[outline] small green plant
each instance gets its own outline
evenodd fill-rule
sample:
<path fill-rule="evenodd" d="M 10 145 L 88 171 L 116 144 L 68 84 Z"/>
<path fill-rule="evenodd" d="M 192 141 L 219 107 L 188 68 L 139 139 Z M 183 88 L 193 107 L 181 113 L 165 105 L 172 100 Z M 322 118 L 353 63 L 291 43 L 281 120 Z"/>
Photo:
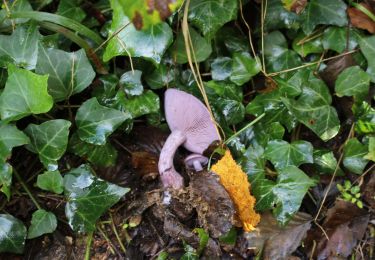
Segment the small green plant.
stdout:
<path fill-rule="evenodd" d="M 341 194 L 341 198 L 346 201 L 348 201 L 355 204 L 360 208 L 363 208 L 363 203 L 360 199 L 361 196 L 360 189 L 359 185 L 352 185 L 352 183 L 348 180 L 347 179 L 344 183 L 344 185 L 338 184 L 337 183 L 337 187 Z"/>

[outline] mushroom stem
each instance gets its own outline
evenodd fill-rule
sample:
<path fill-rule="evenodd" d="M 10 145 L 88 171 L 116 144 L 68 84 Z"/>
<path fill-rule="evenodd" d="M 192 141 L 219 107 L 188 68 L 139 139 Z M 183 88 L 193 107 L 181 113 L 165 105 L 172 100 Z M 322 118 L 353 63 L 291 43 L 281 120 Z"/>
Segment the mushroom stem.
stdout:
<path fill-rule="evenodd" d="M 175 153 L 179 146 L 183 144 L 186 140 L 186 137 L 181 131 L 175 130 L 168 137 L 161 151 L 159 159 L 158 167 L 160 175 L 164 188 L 171 187 L 177 190 L 183 186 L 183 179 L 179 173 L 175 169 L 173 163 Z"/>
<path fill-rule="evenodd" d="M 193 163 L 193 164 L 195 171 L 202 171 L 203 169 L 203 168 L 199 160 L 195 160 Z"/>

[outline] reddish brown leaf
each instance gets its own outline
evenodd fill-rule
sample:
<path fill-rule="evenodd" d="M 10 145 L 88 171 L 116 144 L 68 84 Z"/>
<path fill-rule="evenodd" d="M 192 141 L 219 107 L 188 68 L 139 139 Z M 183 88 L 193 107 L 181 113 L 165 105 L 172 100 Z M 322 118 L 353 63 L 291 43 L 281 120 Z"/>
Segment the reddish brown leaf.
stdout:
<path fill-rule="evenodd" d="M 371 176 L 369 181 L 365 184 L 365 187 L 363 193 L 364 200 L 368 203 L 373 210 L 375 210 L 375 169 L 372 173 L 372 175 L 370 171 Z"/>
<path fill-rule="evenodd" d="M 355 27 L 369 31 L 369 32 L 374 34 L 375 32 L 375 22 L 367 15 L 361 11 L 354 7 L 352 7 L 347 9 L 348 16 L 350 17 L 351 24 Z M 371 12 L 375 13 L 368 4 L 364 3 L 359 4 L 361 5 Z"/>
<path fill-rule="evenodd" d="M 313 254 L 314 259 L 328 259 L 339 256 L 345 258 L 349 257 L 357 243 L 363 236 L 367 227 L 369 219 L 369 215 L 366 210 L 360 209 L 354 204 L 341 200 L 337 200 L 334 207 L 333 207 L 327 211 L 327 216 L 322 225 L 322 227 L 329 239 L 328 241 L 327 238 L 320 228 L 316 227 L 315 229 L 309 231 L 305 243 L 310 250 L 309 255 Z M 317 243 L 315 247 L 313 246 L 314 242 Z"/>

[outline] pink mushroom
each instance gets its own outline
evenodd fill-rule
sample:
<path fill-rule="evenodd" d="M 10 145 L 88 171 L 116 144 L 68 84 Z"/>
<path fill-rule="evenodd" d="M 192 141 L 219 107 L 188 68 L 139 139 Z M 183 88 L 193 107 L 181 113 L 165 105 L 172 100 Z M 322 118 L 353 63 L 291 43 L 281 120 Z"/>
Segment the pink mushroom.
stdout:
<path fill-rule="evenodd" d="M 201 101 L 192 95 L 182 91 L 174 89 L 168 89 L 165 93 L 165 113 L 167 122 L 171 131 L 171 133 L 167 139 L 161 151 L 159 159 L 158 168 L 164 188 L 170 187 L 177 189 L 183 187 L 183 179 L 179 173 L 174 169 L 173 161 L 175 153 L 179 146 L 182 145 L 188 150 L 194 153 L 194 155 L 189 156 L 185 162 L 187 166 L 194 167 L 197 171 L 202 170 L 201 164 L 208 160 L 202 154 L 209 145 L 220 138 L 213 122 L 212 121 L 208 110 Z"/>

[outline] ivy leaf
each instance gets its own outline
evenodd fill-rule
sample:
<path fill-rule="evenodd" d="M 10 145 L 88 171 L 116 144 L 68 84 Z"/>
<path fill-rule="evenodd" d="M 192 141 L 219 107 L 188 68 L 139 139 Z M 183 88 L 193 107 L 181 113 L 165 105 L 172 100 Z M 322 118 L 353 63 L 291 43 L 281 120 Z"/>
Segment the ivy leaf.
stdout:
<path fill-rule="evenodd" d="M 57 221 L 56 217 L 52 212 L 48 212 L 42 209 L 39 209 L 32 214 L 31 225 L 29 228 L 27 238 L 30 239 L 38 237 L 44 234 L 51 233 L 55 231 L 57 227 Z"/>
<path fill-rule="evenodd" d="M 368 160 L 364 158 L 367 155 L 368 151 L 366 146 L 358 141 L 358 139 L 354 138 L 350 139 L 350 141 L 349 139 L 344 148 L 344 154 L 343 161 L 344 167 L 351 171 L 352 172 L 358 174 L 362 174 L 362 173 L 368 162 Z"/>
<path fill-rule="evenodd" d="M 375 137 L 370 137 L 369 140 L 368 150 L 368 154 L 364 157 L 365 159 L 370 160 L 374 162 L 375 162 Z"/>
<path fill-rule="evenodd" d="M 367 102 L 363 101 L 362 103 L 355 103 L 352 108 L 354 114 L 356 119 L 355 126 L 355 131 L 359 134 L 375 134 L 375 109 L 370 106 Z"/>
<path fill-rule="evenodd" d="M 275 201 L 278 199 L 272 191 L 276 184 L 274 181 L 269 180 L 265 178 L 261 178 L 254 182 L 253 181 L 251 186 L 252 192 L 256 198 L 256 205 L 255 207 L 257 211 L 262 211 L 270 209 L 274 207 Z"/>
<path fill-rule="evenodd" d="M 292 28 L 299 28 L 300 26 L 300 16 L 293 12 L 287 11 L 283 6 L 281 1 L 279 0 L 268 0 L 267 3 L 267 9 L 266 16 L 264 20 L 264 25 L 266 29 L 266 30 L 270 31 L 278 29 L 287 28 L 291 29 Z"/>
<path fill-rule="evenodd" d="M 5 67 L 9 61 L 19 67 L 22 67 L 28 70 L 34 70 L 36 65 L 38 54 L 38 43 L 40 36 L 36 25 L 33 24 L 27 27 L 23 26 L 18 26 L 10 36 L 4 35 L 0 35 L 0 65 Z"/>
<path fill-rule="evenodd" d="M 245 109 L 242 103 L 236 100 L 227 99 L 223 98 L 219 98 L 215 103 L 215 107 L 218 107 L 225 119 L 228 125 L 234 125 L 239 123 L 243 121 L 245 113 Z"/>
<path fill-rule="evenodd" d="M 148 90 L 140 96 L 135 96 L 131 98 L 126 98 L 124 92 L 119 92 L 116 97 L 116 103 L 114 106 L 121 111 L 125 111 L 130 113 L 132 118 L 136 118 L 144 115 L 156 113 L 160 112 L 160 103 L 159 96 L 150 90 Z"/>
<path fill-rule="evenodd" d="M 175 74 L 172 68 L 168 66 L 165 64 L 160 64 L 158 68 L 155 69 L 152 73 L 145 75 L 145 79 L 147 83 L 150 87 L 152 89 L 159 89 L 172 84 L 174 82 L 175 78 Z"/>
<path fill-rule="evenodd" d="M 247 82 L 254 76 L 260 72 L 261 68 L 261 66 L 259 62 L 255 59 L 251 57 L 249 53 L 244 52 L 242 53 L 236 53 L 233 55 L 232 72 L 230 76 L 230 80 L 237 85 L 241 86 L 242 85 Z"/>
<path fill-rule="evenodd" d="M 349 38 L 347 39 L 348 29 L 343 27 L 329 26 L 324 32 L 322 38 L 322 42 L 324 49 L 328 50 L 333 50 L 339 53 L 343 52 L 345 49 L 347 44 L 347 40 L 348 40 L 348 50 L 351 50 L 357 47 L 359 38 L 357 31 L 352 30 L 354 29 L 349 29 Z"/>
<path fill-rule="evenodd" d="M 69 121 L 61 119 L 47 121 L 39 125 L 31 124 L 24 130 L 29 137 L 31 141 L 27 148 L 33 152 L 39 154 L 39 159 L 48 170 L 52 171 L 57 170 L 58 166 L 57 162 L 65 153 L 68 141 L 69 129 L 71 125 Z"/>
<path fill-rule="evenodd" d="M 120 31 L 117 35 L 108 42 L 102 59 L 106 62 L 112 58 L 117 56 L 124 55 L 134 57 L 141 57 L 152 62 L 157 66 L 161 61 L 161 59 L 168 47 L 173 42 L 173 36 L 172 31 L 168 24 L 162 23 L 150 26 L 148 29 L 141 31 L 137 31 L 133 24 L 131 24 L 129 19 L 125 14 L 121 4 L 119 0 L 112 0 L 110 1 L 113 12 L 113 17 L 111 27 L 110 36 L 125 25 L 128 25 Z"/>
<path fill-rule="evenodd" d="M 77 112 L 76 117 L 76 121 L 78 129 L 78 134 L 80 139 L 91 144 L 102 145 L 106 143 L 107 137 L 111 134 L 125 121 L 130 118 L 128 114 L 118 110 L 100 105 L 95 97 L 84 102 L 80 107 Z"/>
<path fill-rule="evenodd" d="M 142 71 L 136 70 L 132 71 L 129 71 L 124 73 L 121 77 L 119 82 L 121 87 L 123 88 L 126 94 L 132 96 L 136 96 L 142 94 L 143 90 L 143 86 L 141 80 Z"/>
<path fill-rule="evenodd" d="M 61 0 L 59 3 L 58 8 L 56 14 L 58 14 L 65 17 L 73 19 L 79 22 L 82 22 L 86 16 L 86 13 L 82 9 L 80 6 L 80 2 L 79 1 Z"/>
<path fill-rule="evenodd" d="M 366 58 L 368 63 L 367 72 L 371 77 L 371 81 L 375 83 L 375 36 L 370 36 L 372 37 L 363 37 L 360 41 L 360 47 L 361 51 Z"/>
<path fill-rule="evenodd" d="M 191 37 L 192 45 L 195 55 L 196 62 L 201 62 L 207 59 L 211 55 L 212 49 L 211 44 L 208 40 L 203 37 L 191 27 L 189 27 L 190 37 Z M 182 33 L 179 33 L 176 38 L 175 42 L 171 48 L 172 56 L 175 61 L 179 64 L 183 64 L 188 62 L 188 57 L 186 51 L 185 43 L 184 38 Z"/>
<path fill-rule="evenodd" d="M 336 136 L 340 128 L 340 122 L 336 111 L 331 105 L 332 99 L 328 89 L 323 81 L 311 75 L 307 84 L 303 89 L 301 94 L 297 100 L 282 98 L 283 102 L 296 118 L 307 127 L 311 129 L 315 133 L 324 141 L 328 140 Z"/>
<path fill-rule="evenodd" d="M 12 121 L 17 120 L 32 114 L 46 113 L 53 107 L 53 99 L 47 92 L 47 85 L 48 75 L 41 76 L 26 70 L 17 68 L 13 65 L 9 64 L 8 71 L 9 76 L 4 89 L 0 96 L 0 109 L 1 119 L 7 121 Z"/>
<path fill-rule="evenodd" d="M 249 147 L 243 155 L 241 162 L 242 169 L 246 172 L 251 182 L 251 183 L 255 182 L 260 179 L 264 179 L 265 177 L 265 169 L 266 161 L 264 158 L 264 150 L 262 146 L 257 145 L 255 146 L 249 146 Z"/>
<path fill-rule="evenodd" d="M 304 33 L 299 33 L 294 39 L 292 44 L 293 48 L 300 56 L 305 57 L 310 54 L 315 53 L 319 53 L 323 52 L 322 42 L 320 37 L 303 42 L 303 38 L 304 40 L 306 36 Z"/>
<path fill-rule="evenodd" d="M 26 228 L 23 223 L 23 222 L 19 220 L 11 215 L 7 214 L 0 214 L 0 253 L 7 252 L 21 254 L 24 250 L 26 235 Z"/>
<path fill-rule="evenodd" d="M 320 174 L 333 174 L 336 169 L 337 165 L 337 161 L 332 151 L 324 150 L 316 150 L 313 155 L 314 159 L 314 167 L 318 170 Z M 338 176 L 343 175 L 343 172 L 339 166 L 337 173 Z"/>
<path fill-rule="evenodd" d="M 64 176 L 64 185 L 65 189 L 64 193 L 68 200 L 65 209 L 66 216 L 70 226 L 74 231 L 80 233 L 94 231 L 96 222 L 100 217 L 104 213 L 112 206 L 119 201 L 121 197 L 125 195 L 130 190 L 127 188 L 123 188 L 113 184 L 111 184 L 92 175 L 90 168 L 85 165 L 83 165 L 78 168 L 72 170 Z"/>
<path fill-rule="evenodd" d="M 321 24 L 330 25 L 344 26 L 347 24 L 346 5 L 342 0 L 311 0 L 307 6 L 302 14 L 303 23 L 302 26 L 303 31 L 307 34 L 311 33 L 317 25 Z"/>
<path fill-rule="evenodd" d="M 98 80 L 99 84 L 95 88 L 92 93 L 92 96 L 97 98 L 98 102 L 103 105 L 110 105 L 113 99 L 117 92 L 117 86 L 119 81 L 118 77 L 114 74 L 109 74 L 101 76 Z"/>
<path fill-rule="evenodd" d="M 116 162 L 118 154 L 116 149 L 108 142 L 103 145 L 94 145 L 84 142 L 79 138 L 77 134 L 74 134 L 71 138 L 69 142 L 69 151 L 81 157 L 86 158 L 90 162 L 95 165 L 99 166 L 104 167 L 114 166 Z"/>
<path fill-rule="evenodd" d="M 295 141 L 289 144 L 289 143 L 283 140 L 271 140 L 268 144 L 265 150 L 264 154 L 266 159 L 270 160 L 272 162 L 276 169 L 280 170 L 292 165 L 297 167 L 304 163 L 313 163 L 313 147 L 310 142 L 304 141 Z"/>
<path fill-rule="evenodd" d="M 63 191 L 63 179 L 59 171 L 57 170 L 55 171 L 47 171 L 42 174 L 39 174 L 37 178 L 37 182 L 36 184 L 40 189 L 52 192 L 57 194 L 61 194 Z"/>
<path fill-rule="evenodd" d="M 46 48 L 40 45 L 39 50 L 38 62 L 36 68 L 36 72 L 40 74 L 49 74 L 48 85 L 48 91 L 53 97 L 55 101 L 59 101 L 67 99 L 73 95 L 81 92 L 90 85 L 95 76 L 95 73 L 83 49 L 75 52 L 66 52 L 58 49 Z"/>
<path fill-rule="evenodd" d="M 192 0 L 190 3 L 188 17 L 190 23 L 199 28 L 202 33 L 209 38 L 212 38 L 219 29 L 226 23 L 232 20 L 236 19 L 237 15 L 238 5 L 238 1 L 226 0 L 217 1 L 205 0 Z"/>
<path fill-rule="evenodd" d="M 12 125 L 7 125 L 0 122 L 0 162 L 4 162 L 10 155 L 13 147 L 21 146 L 22 145 L 27 144 L 31 141 L 29 139 L 22 131 L 18 130 L 16 126 Z"/>
<path fill-rule="evenodd" d="M 349 67 L 340 73 L 335 83 L 335 88 L 336 92 L 339 97 L 346 96 L 353 96 L 359 98 L 365 98 L 368 94 L 371 77 L 358 66 L 352 66 L 354 67 Z"/>
<path fill-rule="evenodd" d="M 13 170 L 11 165 L 7 163 L 3 162 L 0 161 L 0 191 L 4 193 L 7 197 L 8 201 L 9 201 L 11 196 L 11 192 L 10 188 L 12 183 L 12 172 Z"/>
<path fill-rule="evenodd" d="M 121 0 L 120 3 L 123 10 L 127 16 L 131 18 L 133 23 L 139 31 L 141 29 L 146 29 L 153 25 L 157 24 L 169 17 L 183 2 L 183 0 L 158 0 L 154 1 L 134 0 Z"/>
<path fill-rule="evenodd" d="M 221 81 L 226 80 L 231 76 L 232 72 L 232 59 L 228 57 L 218 57 L 211 63 L 211 67 L 212 79 L 217 81 Z"/>
<path fill-rule="evenodd" d="M 11 19 L 7 17 L 9 17 L 9 13 L 19 12 L 28 11 L 33 11 L 33 9 L 28 0 L 17 0 L 19 1 L 15 1 L 10 4 L 8 2 L 8 6 L 9 10 L 5 9 L 7 8 L 2 8 L 0 11 L 0 20 L 2 24 L 1 24 L 3 28 L 14 26 L 15 24 L 19 24 L 27 22 L 30 19 L 25 18 L 21 18 Z"/>

